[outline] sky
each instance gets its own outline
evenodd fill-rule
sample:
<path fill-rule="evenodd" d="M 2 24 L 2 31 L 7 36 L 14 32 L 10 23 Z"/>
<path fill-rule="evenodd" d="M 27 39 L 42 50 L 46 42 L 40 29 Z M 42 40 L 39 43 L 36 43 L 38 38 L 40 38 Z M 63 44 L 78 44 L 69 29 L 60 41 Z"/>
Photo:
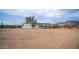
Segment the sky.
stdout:
<path fill-rule="evenodd" d="M 5 24 L 17 24 L 15 25 L 23 24 L 25 21 L 25 17 L 30 16 L 35 16 L 35 19 L 38 21 L 36 22 L 45 23 L 49 23 L 54 24 L 59 22 L 63 22 L 69 20 L 75 20 L 79 21 L 79 9 L 0 9 L 0 22 L 3 22 Z"/>

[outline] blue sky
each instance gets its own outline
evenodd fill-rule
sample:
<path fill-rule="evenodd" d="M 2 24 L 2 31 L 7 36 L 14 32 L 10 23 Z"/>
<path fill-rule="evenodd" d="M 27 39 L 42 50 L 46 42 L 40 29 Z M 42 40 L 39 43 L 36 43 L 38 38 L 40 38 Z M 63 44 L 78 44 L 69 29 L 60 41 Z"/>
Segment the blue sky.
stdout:
<path fill-rule="evenodd" d="M 35 19 L 38 21 L 36 22 L 45 23 L 54 23 L 63 22 L 69 20 L 79 20 L 79 9 L 0 9 L 0 22 L 4 22 L 6 24 L 20 24 L 24 23 L 26 15 L 27 16 L 35 16 Z"/>

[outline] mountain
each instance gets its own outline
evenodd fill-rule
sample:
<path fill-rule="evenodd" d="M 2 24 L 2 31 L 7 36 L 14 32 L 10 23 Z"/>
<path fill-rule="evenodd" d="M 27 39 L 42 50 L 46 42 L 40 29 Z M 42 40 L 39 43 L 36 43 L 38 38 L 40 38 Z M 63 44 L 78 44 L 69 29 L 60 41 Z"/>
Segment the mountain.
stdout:
<path fill-rule="evenodd" d="M 69 21 L 63 22 L 58 23 L 59 26 L 79 26 L 79 21 L 71 20 L 67 20 Z"/>

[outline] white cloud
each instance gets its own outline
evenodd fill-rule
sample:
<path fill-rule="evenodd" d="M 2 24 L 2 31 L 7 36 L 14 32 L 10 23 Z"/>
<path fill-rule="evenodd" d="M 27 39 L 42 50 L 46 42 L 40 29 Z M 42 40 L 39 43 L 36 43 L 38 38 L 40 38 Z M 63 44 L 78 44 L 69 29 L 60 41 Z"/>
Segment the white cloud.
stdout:
<path fill-rule="evenodd" d="M 24 9 L 16 9 L 12 10 L 13 9 L 9 10 L 3 10 L 2 12 L 8 13 L 8 14 L 16 16 L 25 16 L 33 14 L 33 15 L 37 14 L 35 15 L 41 15 L 47 17 L 51 17 L 60 16 L 61 14 L 59 10 L 55 10 L 43 9 L 26 9 L 28 10 Z"/>
<path fill-rule="evenodd" d="M 79 11 L 77 12 L 76 12 L 72 14 L 69 15 L 69 17 L 79 17 Z"/>
<path fill-rule="evenodd" d="M 35 13 L 40 15 L 43 14 L 44 14 L 44 10 L 40 10 L 37 9 L 32 11 Z"/>
<path fill-rule="evenodd" d="M 66 13 L 64 12 L 63 12 L 60 10 L 50 10 L 48 11 L 47 11 L 46 15 L 48 16 L 46 17 L 52 18 L 50 17 L 54 18 L 52 17 L 60 18 Z"/>
<path fill-rule="evenodd" d="M 48 13 L 47 16 L 50 17 L 54 16 L 53 13 Z"/>
<path fill-rule="evenodd" d="M 4 10 L 0 11 L 14 16 L 23 16 L 27 15 L 26 10 L 14 9 L 10 9 L 8 10 Z M 27 12 L 28 12 L 28 11 L 27 10 Z"/>
<path fill-rule="evenodd" d="M 54 18 L 58 18 L 58 19 L 66 17 L 65 14 L 66 16 L 66 12 L 62 12 L 61 10 L 57 9 L 5 9 L 7 10 L 3 10 L 1 11 L 11 15 L 16 16 L 21 16 L 25 17 L 31 15 L 35 15 L 33 16 L 41 18 L 38 16 L 42 15 L 41 16 L 46 19 L 47 17 L 47 19 L 52 18 L 53 19 Z M 49 20 L 48 19 L 48 21 L 49 21 Z"/>

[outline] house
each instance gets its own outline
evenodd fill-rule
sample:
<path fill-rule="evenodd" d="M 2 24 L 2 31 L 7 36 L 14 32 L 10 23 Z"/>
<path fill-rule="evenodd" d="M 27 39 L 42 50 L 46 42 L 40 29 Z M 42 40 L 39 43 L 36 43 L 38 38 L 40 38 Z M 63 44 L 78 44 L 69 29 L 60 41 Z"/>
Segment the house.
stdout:
<path fill-rule="evenodd" d="M 48 27 L 48 29 L 52 28 L 52 24 L 48 23 L 38 23 L 35 25 L 35 29 L 36 28 L 40 29 L 39 28 L 43 29 L 47 29 Z M 27 23 L 23 24 L 22 28 L 32 28 L 31 24 L 25 24 Z"/>
<path fill-rule="evenodd" d="M 22 27 L 23 28 L 32 28 L 31 24 L 28 24 L 24 23 Z"/>

